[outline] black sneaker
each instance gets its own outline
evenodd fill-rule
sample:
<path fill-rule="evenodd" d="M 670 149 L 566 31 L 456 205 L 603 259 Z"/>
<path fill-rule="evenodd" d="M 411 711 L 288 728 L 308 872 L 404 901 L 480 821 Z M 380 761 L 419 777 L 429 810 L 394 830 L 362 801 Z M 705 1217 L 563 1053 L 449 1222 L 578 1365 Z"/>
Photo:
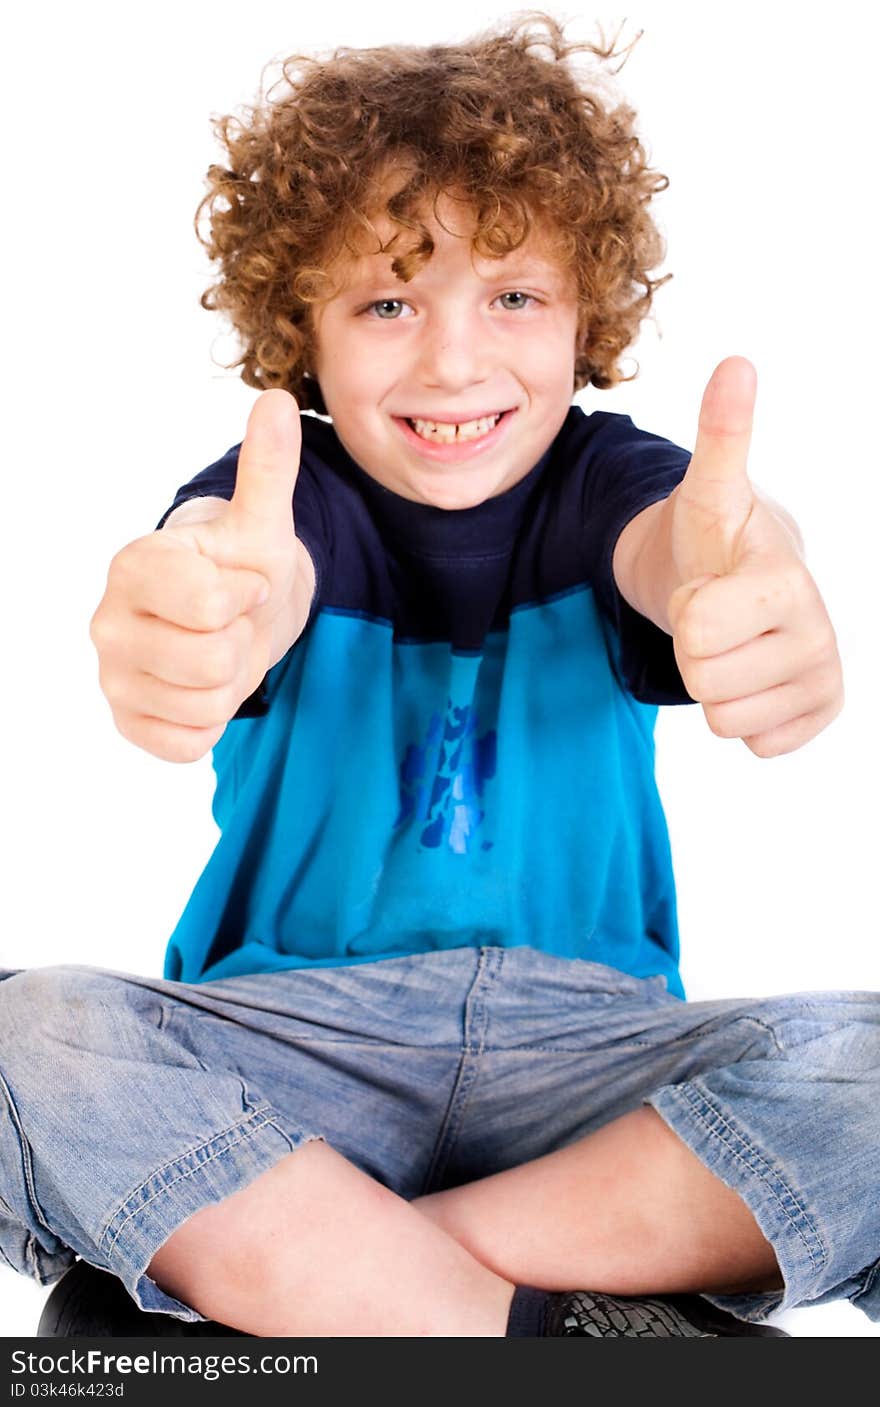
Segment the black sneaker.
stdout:
<path fill-rule="evenodd" d="M 790 1336 L 779 1328 L 746 1322 L 714 1306 L 698 1295 L 626 1299 L 597 1292 L 572 1291 L 549 1294 L 545 1317 L 544 1336 L 641 1337 L 669 1337 Z"/>

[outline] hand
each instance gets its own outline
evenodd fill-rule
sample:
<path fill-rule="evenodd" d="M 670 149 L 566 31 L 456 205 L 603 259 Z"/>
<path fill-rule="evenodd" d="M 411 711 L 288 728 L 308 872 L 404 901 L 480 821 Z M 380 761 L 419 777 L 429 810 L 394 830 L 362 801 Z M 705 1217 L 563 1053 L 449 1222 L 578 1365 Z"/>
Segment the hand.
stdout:
<path fill-rule="evenodd" d="M 237 710 L 303 630 L 315 584 L 311 561 L 295 535 L 292 500 L 300 464 L 301 430 L 296 402 L 286 391 L 270 390 L 259 397 L 250 413 L 232 500 L 203 500 L 206 520 L 174 519 L 164 528 L 128 545 L 111 561 L 106 590 L 89 628 L 99 657 L 99 678 L 119 731 L 132 742 L 169 761 L 194 761 L 212 748 Z"/>
<path fill-rule="evenodd" d="M 696 447 L 684 479 L 674 492 L 671 533 L 672 555 L 680 584 L 669 599 L 668 611 L 677 663 L 690 696 L 701 703 L 711 730 L 721 738 L 741 737 L 754 754 L 766 758 L 797 750 L 827 726 L 842 711 L 844 691 L 835 633 L 818 590 L 801 557 L 795 535 L 755 492 L 747 475 L 747 462 L 756 388 L 755 369 L 744 358 L 732 357 L 718 365 L 703 396 Z"/>

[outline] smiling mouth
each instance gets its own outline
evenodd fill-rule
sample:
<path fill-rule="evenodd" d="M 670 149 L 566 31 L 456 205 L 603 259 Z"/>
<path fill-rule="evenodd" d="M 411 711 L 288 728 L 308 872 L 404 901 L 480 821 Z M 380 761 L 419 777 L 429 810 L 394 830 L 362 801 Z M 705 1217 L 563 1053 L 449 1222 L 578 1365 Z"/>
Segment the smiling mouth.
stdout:
<path fill-rule="evenodd" d="M 452 444 L 481 438 L 491 433 L 505 416 L 514 413 L 510 411 L 502 411 L 464 421 L 438 421 L 416 417 L 402 417 L 413 432 L 426 442 L 438 444 Z"/>

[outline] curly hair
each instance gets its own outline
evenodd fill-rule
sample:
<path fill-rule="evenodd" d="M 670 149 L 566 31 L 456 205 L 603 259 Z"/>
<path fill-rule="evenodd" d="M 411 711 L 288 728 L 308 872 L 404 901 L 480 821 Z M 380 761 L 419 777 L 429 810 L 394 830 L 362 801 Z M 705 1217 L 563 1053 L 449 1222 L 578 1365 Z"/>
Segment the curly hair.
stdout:
<path fill-rule="evenodd" d="M 432 255 L 433 241 L 423 221 L 425 209 L 443 193 L 465 200 L 475 216 L 472 248 L 483 257 L 504 256 L 521 246 L 535 228 L 550 234 L 559 259 L 574 272 L 579 304 L 574 391 L 590 384 L 603 390 L 625 380 L 618 358 L 633 341 L 660 283 L 649 276 L 664 256 L 664 242 L 646 207 L 669 180 L 649 167 L 630 106 L 603 101 L 604 72 L 586 83 L 569 61 L 580 50 L 606 61 L 619 56 L 615 42 L 568 42 L 558 21 L 540 12 L 528 12 L 501 28 L 456 45 L 338 48 L 328 57 L 294 55 L 281 63 L 281 77 L 239 116 L 216 117 L 213 128 L 229 160 L 209 168 L 206 193 L 196 213 L 196 231 L 220 275 L 201 297 L 201 306 L 227 315 L 244 351 L 235 363 L 248 386 L 288 388 L 303 408 L 325 412 L 317 381 L 308 372 L 315 350 L 311 308 L 337 292 L 333 267 L 371 232 L 374 251 L 393 254 L 392 271 L 406 283 Z M 383 244 L 370 220 L 382 213 L 397 232 Z M 404 176 L 389 185 L 389 172 Z"/>

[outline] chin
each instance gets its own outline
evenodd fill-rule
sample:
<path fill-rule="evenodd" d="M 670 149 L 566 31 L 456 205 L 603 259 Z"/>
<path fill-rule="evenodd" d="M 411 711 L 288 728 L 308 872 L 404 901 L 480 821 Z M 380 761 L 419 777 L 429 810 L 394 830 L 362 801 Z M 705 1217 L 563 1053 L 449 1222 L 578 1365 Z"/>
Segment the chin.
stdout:
<path fill-rule="evenodd" d="M 491 490 L 481 492 L 475 489 L 451 489 L 446 491 L 435 490 L 426 492 L 422 497 L 422 502 L 431 506 L 449 511 L 461 510 L 476 507 L 494 495 Z"/>
<path fill-rule="evenodd" d="M 502 476 L 498 482 L 488 481 L 484 478 L 477 480 L 469 480 L 464 476 L 456 481 L 423 483 L 414 488 L 422 502 L 435 507 L 451 511 L 476 507 L 512 486 L 512 482 Z"/>

